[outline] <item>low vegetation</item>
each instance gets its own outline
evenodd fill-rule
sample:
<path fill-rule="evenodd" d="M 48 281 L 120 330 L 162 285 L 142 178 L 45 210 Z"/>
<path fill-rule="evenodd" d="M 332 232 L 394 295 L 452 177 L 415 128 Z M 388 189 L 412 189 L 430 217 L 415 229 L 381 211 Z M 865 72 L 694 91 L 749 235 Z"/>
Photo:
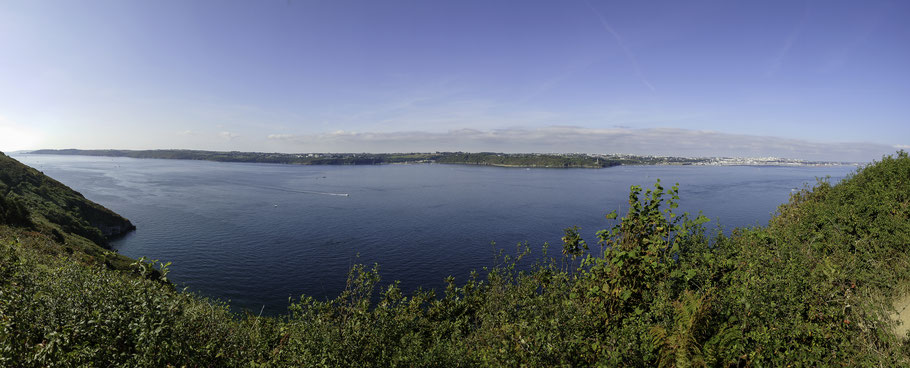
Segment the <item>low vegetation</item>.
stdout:
<path fill-rule="evenodd" d="M 731 236 L 705 233 L 703 216 L 676 215 L 677 188 L 656 184 L 648 190 L 633 185 L 629 198 L 629 211 L 620 218 L 616 213 L 607 215 L 608 225 L 595 239 L 583 239 L 576 228 L 566 228 L 561 251 L 527 266 L 527 245 L 495 267 L 484 268 L 467 280 L 449 279 L 447 289 L 405 295 L 395 284 L 378 291 L 379 267 L 355 266 L 349 271 L 347 288 L 335 299 L 322 301 L 305 296 L 291 303 L 287 316 L 232 315 L 226 305 L 176 290 L 166 281 L 167 264 L 133 261 L 134 272 L 126 273 L 79 261 L 76 256 L 54 250 L 62 246 L 54 236 L 10 221 L 0 227 L 0 366 L 440 366 L 654 366 L 677 367 L 724 366 L 910 366 L 910 338 L 893 333 L 898 322 L 891 320 L 892 302 L 910 293 L 910 156 L 900 151 L 834 185 L 823 179 L 813 187 L 794 194 L 765 227 L 735 229 Z M 4 216 L 21 217 L 22 212 L 4 203 Z M 43 210 L 24 203 L 33 220 Z"/>

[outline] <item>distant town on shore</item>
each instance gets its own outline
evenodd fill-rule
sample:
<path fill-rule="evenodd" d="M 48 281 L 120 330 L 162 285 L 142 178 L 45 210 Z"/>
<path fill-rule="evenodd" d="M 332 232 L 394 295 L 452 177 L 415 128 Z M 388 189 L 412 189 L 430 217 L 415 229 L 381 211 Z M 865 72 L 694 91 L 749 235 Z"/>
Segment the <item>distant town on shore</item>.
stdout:
<path fill-rule="evenodd" d="M 600 168 L 624 165 L 700 165 L 723 166 L 819 166 L 858 165 L 850 162 L 816 161 L 770 157 L 743 158 L 739 157 L 695 157 L 647 156 L 624 154 L 554 153 L 435 152 L 431 153 L 297 153 L 228 152 L 175 149 L 149 150 L 92 150 L 70 149 L 43 149 L 27 152 L 29 154 L 66 155 L 166 159 L 201 160 L 224 162 L 239 162 L 310 165 L 364 165 L 432 163 L 531 168 Z"/>

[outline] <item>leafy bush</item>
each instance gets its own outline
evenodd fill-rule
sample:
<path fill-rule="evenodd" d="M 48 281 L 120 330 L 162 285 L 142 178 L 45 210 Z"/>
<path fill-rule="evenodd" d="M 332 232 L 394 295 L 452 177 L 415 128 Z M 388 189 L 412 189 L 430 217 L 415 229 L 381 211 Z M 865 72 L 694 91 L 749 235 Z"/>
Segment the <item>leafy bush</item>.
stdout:
<path fill-rule="evenodd" d="M 26 206 L 19 200 L 13 197 L 8 197 L 5 195 L 0 195 L 0 224 L 8 224 L 16 226 L 27 227 L 33 226 L 30 213 Z"/>

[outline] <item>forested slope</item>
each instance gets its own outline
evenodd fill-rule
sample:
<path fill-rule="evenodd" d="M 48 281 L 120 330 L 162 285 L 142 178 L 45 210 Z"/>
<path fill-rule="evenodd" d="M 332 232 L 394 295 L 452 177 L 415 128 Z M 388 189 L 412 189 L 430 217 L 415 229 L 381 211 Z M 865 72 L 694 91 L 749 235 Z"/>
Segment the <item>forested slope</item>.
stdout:
<path fill-rule="evenodd" d="M 0 222 L 21 227 L 50 235 L 61 245 L 61 249 L 71 253 L 75 250 L 82 255 L 88 255 L 91 261 L 104 262 L 115 268 L 122 268 L 128 265 L 127 258 L 106 252 L 109 240 L 135 229 L 134 225 L 128 220 L 104 207 L 87 199 L 81 194 L 36 170 L 0 153 Z"/>

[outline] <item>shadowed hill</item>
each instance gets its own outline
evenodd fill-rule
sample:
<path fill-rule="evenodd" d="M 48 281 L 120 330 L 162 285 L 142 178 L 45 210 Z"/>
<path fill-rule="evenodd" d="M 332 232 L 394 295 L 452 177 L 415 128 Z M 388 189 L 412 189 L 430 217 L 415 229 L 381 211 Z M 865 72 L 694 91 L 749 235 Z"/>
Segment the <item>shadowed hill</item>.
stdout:
<path fill-rule="evenodd" d="M 108 209 L 85 198 L 82 194 L 0 152 L 0 219 L 0 223 L 22 227 L 49 235 L 71 252 L 75 247 L 90 255 L 100 255 L 105 248 L 109 248 L 109 240 L 135 229 L 134 225 L 128 220 Z M 118 263 L 122 263 L 127 260 L 124 256 Z"/>

